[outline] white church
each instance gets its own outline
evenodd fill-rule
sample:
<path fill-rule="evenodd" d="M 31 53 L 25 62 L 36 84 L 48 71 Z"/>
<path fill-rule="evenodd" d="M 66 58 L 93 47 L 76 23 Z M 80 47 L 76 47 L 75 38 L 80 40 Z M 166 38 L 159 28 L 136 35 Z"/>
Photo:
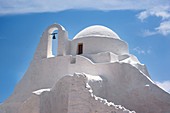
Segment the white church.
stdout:
<path fill-rule="evenodd" d="M 14 92 L 4 103 L 0 105 L 0 113 L 170 113 L 170 94 L 158 87 L 151 79 L 145 65 L 140 63 L 136 57 L 128 52 L 128 44 L 120 38 L 117 34 L 107 27 L 96 25 L 88 27 L 81 31 L 71 40 L 68 37 L 68 33 L 63 26 L 57 24 L 53 24 L 46 29 L 43 33 L 33 58 L 28 69 L 22 79 L 16 87 Z M 52 53 L 52 41 L 55 36 L 58 40 L 57 54 L 55 57 Z M 54 33 L 57 29 L 58 34 Z"/>

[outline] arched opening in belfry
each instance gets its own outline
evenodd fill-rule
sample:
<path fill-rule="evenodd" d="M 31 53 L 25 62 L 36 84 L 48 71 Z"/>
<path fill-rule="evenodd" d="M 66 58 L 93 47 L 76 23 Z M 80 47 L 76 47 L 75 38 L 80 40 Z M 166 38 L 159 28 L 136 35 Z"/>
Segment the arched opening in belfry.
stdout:
<path fill-rule="evenodd" d="M 58 30 L 54 30 L 51 35 L 52 37 L 51 36 L 52 40 L 52 54 L 54 57 L 57 56 L 57 52 L 58 44 Z"/>

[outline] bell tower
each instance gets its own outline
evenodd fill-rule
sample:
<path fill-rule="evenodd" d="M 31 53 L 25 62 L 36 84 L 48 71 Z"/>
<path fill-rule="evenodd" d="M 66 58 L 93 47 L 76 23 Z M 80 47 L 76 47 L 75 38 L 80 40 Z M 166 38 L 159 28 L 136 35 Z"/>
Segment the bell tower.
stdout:
<path fill-rule="evenodd" d="M 56 30 L 58 30 L 58 41 L 57 56 L 63 56 L 67 54 L 69 41 L 68 38 L 68 34 L 64 27 L 58 24 L 53 24 L 50 26 L 44 31 L 40 40 L 40 42 L 36 50 L 34 57 L 34 59 L 41 59 L 46 58 L 53 57 L 52 52 L 52 45 L 53 35 L 50 35 Z"/>

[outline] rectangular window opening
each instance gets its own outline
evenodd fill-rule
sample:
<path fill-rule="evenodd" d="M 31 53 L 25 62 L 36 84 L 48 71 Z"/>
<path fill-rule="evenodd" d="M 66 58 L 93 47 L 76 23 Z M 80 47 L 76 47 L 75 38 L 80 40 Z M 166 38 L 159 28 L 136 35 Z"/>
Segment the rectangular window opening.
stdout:
<path fill-rule="evenodd" d="M 76 62 L 76 57 L 74 57 L 72 56 L 70 60 L 71 65 L 72 64 L 75 64 Z"/>
<path fill-rule="evenodd" d="M 79 43 L 78 45 L 77 52 L 78 55 L 83 54 L 83 43 Z"/>

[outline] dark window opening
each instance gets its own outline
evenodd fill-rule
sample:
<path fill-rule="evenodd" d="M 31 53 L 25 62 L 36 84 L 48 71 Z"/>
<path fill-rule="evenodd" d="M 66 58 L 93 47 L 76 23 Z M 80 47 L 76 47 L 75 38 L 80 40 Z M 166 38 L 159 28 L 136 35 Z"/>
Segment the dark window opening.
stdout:
<path fill-rule="evenodd" d="M 76 62 L 76 57 L 72 56 L 70 60 L 71 65 L 72 64 L 75 64 Z"/>
<path fill-rule="evenodd" d="M 78 54 L 83 54 L 83 43 L 79 43 L 78 46 L 77 54 L 80 55 Z"/>

